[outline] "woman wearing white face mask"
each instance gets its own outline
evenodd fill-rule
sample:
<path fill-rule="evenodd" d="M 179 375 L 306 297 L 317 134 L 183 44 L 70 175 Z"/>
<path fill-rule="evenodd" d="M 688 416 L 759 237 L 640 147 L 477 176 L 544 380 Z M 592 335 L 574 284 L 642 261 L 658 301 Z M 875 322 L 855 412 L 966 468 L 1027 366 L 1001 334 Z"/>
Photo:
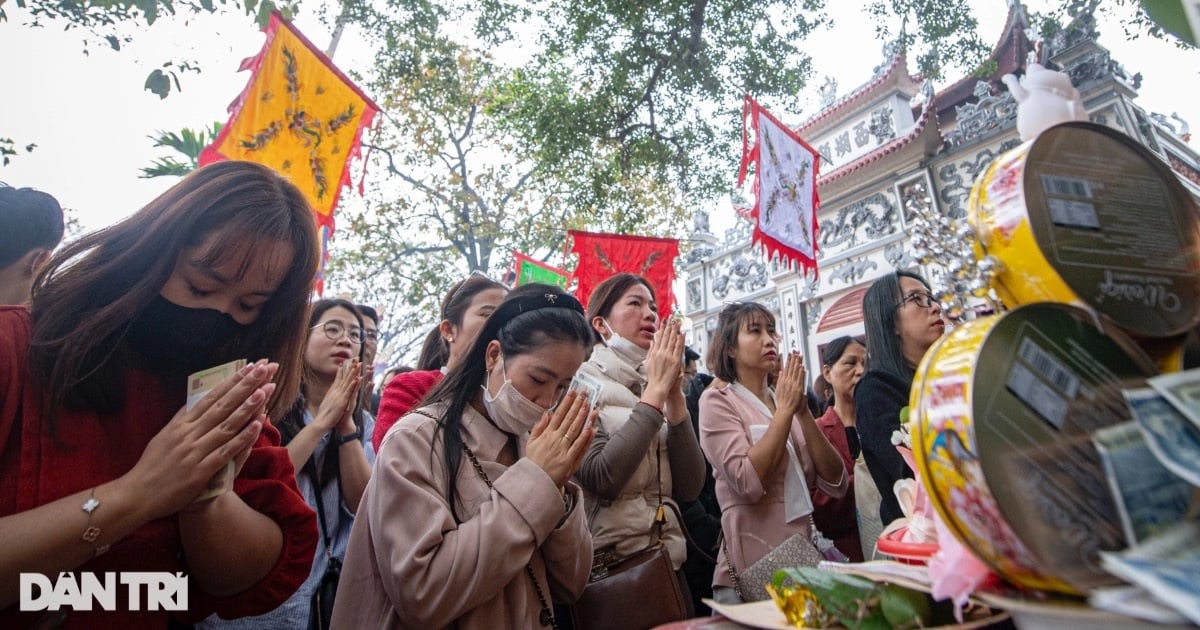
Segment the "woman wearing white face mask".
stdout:
<path fill-rule="evenodd" d="M 594 347 L 591 359 L 579 371 L 601 382 L 597 406 L 601 422 L 578 474 L 587 502 L 595 549 L 613 548 L 618 556 L 632 554 L 655 542 L 659 530 L 677 572 L 685 559 L 688 548 L 676 514 L 667 504 L 695 500 L 702 487 L 705 473 L 702 453 L 691 423 L 682 389 L 682 360 L 685 346 L 678 322 L 671 318 L 660 328 L 653 289 L 643 277 L 620 273 L 600 283 L 588 299 L 588 321 L 602 341 Z M 679 579 L 686 601 L 686 580 Z"/>
<path fill-rule="evenodd" d="M 533 283 L 512 291 L 493 313 L 467 353 L 426 398 L 426 405 L 403 417 L 382 440 L 374 473 L 363 496 L 345 556 L 331 627 L 358 628 L 536 628 L 553 625 L 552 602 L 571 603 L 582 593 L 590 570 L 592 549 L 578 487 L 569 482 L 594 434 L 586 398 L 565 393 L 581 363 L 587 358 L 591 336 L 579 302 L 555 287 Z"/>

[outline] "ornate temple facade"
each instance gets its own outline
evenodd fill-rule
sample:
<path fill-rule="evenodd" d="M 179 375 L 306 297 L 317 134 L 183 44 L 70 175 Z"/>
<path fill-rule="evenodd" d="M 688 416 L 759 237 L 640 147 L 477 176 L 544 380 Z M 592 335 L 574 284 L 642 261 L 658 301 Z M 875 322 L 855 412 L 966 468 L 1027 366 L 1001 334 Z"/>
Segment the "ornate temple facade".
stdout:
<path fill-rule="evenodd" d="M 909 227 L 916 216 L 946 216 L 965 221 L 969 192 L 976 175 L 997 156 L 1021 143 L 1015 130 L 1017 103 L 999 78 L 1008 73 L 1022 75 L 1026 64 L 1033 61 L 1065 71 L 1079 90 L 1092 121 L 1119 130 L 1150 148 L 1172 167 L 1192 193 L 1200 196 L 1200 159 L 1188 145 L 1187 123 L 1145 111 L 1135 103 L 1141 75 L 1131 75 L 1098 43 L 1094 19 L 1086 15 L 1034 45 L 1028 36 L 1029 18 L 1014 1 L 1002 36 L 991 54 L 993 72 L 985 78 L 971 75 L 935 94 L 931 83 L 909 74 L 904 52 L 894 47 L 885 48 L 885 60 L 867 83 L 840 97 L 832 79 L 821 89 L 822 111 L 793 128 L 821 154 L 818 280 L 766 259 L 750 242 L 752 226 L 743 219 L 720 240 L 707 236 L 707 215 L 698 215 L 695 228 L 701 241 L 682 258 L 683 310 L 692 323 L 686 341 L 704 357 L 724 303 L 757 300 L 777 314 L 783 349 L 802 350 L 807 366 L 819 365 L 819 348 L 840 335 L 862 335 L 861 300 L 874 279 L 899 267 L 926 271 L 914 256 Z"/>

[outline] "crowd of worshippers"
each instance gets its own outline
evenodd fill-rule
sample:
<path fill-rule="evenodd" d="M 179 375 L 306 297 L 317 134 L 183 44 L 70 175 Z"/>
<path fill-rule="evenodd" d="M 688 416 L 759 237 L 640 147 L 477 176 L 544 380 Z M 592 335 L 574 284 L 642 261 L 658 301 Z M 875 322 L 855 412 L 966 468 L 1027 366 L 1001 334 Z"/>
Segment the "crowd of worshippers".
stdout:
<path fill-rule="evenodd" d="M 945 330 L 940 309 L 920 275 L 900 270 L 877 279 L 864 298 L 865 338 L 842 337 L 822 346 L 819 365 L 805 365 L 799 352 L 779 346 L 782 321 L 753 301 L 724 306 L 703 358 L 685 346 L 681 319 L 659 317 L 655 289 L 645 278 L 621 272 L 599 283 L 585 304 L 553 285 L 510 286 L 477 273 L 448 286 L 416 367 L 388 369 L 374 388 L 380 313 L 345 299 L 311 299 L 321 251 L 312 211 L 300 190 L 265 166 L 231 160 L 200 168 L 123 221 L 62 244 L 64 214 L 52 195 L 25 188 L 0 188 L 0 501 L 0 627 L 125 628 L 568 628 L 598 557 L 622 558 L 659 544 L 686 604 L 680 617 L 711 614 L 701 599 L 739 603 L 734 569 L 750 566 L 792 535 L 822 533 L 849 562 L 871 558 L 881 527 L 902 515 L 890 487 L 910 472 L 891 443 L 920 357 Z M 21 610 L 22 574 L 161 572 L 187 576 L 186 609 L 149 611 L 118 590 L 115 610 Z M 239 360 L 201 396 L 189 397 L 196 374 Z"/>

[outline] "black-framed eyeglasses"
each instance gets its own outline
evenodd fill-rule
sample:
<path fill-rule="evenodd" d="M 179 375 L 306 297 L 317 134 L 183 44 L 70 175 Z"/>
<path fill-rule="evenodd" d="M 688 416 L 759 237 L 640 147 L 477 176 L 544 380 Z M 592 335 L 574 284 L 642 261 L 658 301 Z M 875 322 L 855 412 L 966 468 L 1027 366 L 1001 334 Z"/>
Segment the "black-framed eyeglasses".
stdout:
<path fill-rule="evenodd" d="M 911 302 L 922 308 L 929 308 L 938 302 L 931 293 L 924 291 L 916 291 L 906 294 L 896 308 L 903 308 L 907 303 Z"/>
<path fill-rule="evenodd" d="M 352 344 L 362 344 L 364 337 L 364 332 L 361 328 L 353 327 L 348 328 L 339 322 L 331 321 L 323 324 L 318 324 L 312 327 L 312 329 L 321 328 L 328 339 L 335 342 L 341 339 L 344 334 Z"/>

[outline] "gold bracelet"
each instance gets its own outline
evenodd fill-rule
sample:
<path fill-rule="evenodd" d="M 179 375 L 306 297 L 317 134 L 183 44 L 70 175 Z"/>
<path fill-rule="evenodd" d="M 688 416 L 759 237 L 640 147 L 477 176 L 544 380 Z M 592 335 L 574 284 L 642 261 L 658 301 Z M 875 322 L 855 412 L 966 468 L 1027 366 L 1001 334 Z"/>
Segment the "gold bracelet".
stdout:
<path fill-rule="evenodd" d="M 87 526 L 83 532 L 81 537 L 83 541 L 87 542 L 93 546 L 95 552 L 94 556 L 99 556 L 105 553 L 109 549 L 110 545 L 97 545 L 96 541 L 99 537 L 101 533 L 101 529 L 92 522 L 94 510 L 100 506 L 100 501 L 95 498 L 95 486 L 91 490 L 89 499 L 80 508 L 87 514 L 88 522 Z"/>

